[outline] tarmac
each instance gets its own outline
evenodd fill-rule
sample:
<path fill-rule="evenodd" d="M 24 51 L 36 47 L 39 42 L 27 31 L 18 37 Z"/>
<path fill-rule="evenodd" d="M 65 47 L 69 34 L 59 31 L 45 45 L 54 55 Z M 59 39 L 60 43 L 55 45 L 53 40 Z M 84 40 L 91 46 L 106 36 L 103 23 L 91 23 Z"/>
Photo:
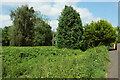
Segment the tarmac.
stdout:
<path fill-rule="evenodd" d="M 120 77 L 119 76 L 120 76 L 120 73 L 118 72 L 120 70 L 120 68 L 118 67 L 118 65 L 120 61 L 119 60 L 119 58 L 118 57 L 120 56 L 120 43 L 117 44 L 117 50 L 111 50 L 111 51 L 109 51 L 110 52 L 110 60 L 111 61 L 109 66 L 109 71 L 108 71 L 107 78 L 115 78 L 116 80 L 120 80 Z M 119 76 L 118 75 L 119 75 Z M 119 79 L 118 78 L 119 78 Z"/>

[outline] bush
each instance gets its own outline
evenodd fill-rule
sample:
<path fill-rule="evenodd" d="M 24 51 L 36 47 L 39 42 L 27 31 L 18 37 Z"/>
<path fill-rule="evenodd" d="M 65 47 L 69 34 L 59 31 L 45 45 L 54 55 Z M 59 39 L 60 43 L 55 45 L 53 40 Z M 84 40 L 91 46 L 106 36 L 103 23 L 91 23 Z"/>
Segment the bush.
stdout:
<path fill-rule="evenodd" d="M 60 48 L 67 48 L 78 49 L 82 49 L 83 47 L 82 43 L 84 42 L 82 40 L 83 36 L 82 38 L 83 32 L 82 24 L 79 13 L 75 10 L 74 11 L 73 7 L 69 6 L 65 6 L 65 7 L 62 12 L 60 17 L 59 18 L 58 22 L 59 20 L 57 31 L 57 38 L 56 36 L 57 42 L 57 47 Z"/>
<path fill-rule="evenodd" d="M 95 22 L 91 22 L 89 26 L 87 23 L 84 27 L 84 33 L 85 39 L 86 49 L 88 49 L 88 48 L 100 45 L 104 45 L 109 46 L 111 42 L 112 43 L 116 41 L 117 34 L 116 33 L 116 32 L 112 26 L 108 21 L 104 20 L 102 20 Z"/>
<path fill-rule="evenodd" d="M 54 47 L 49 47 L 45 46 L 47 47 L 3 47 L 2 58 L 2 74 L 3 78 L 105 78 L 106 73 L 108 68 L 109 56 L 107 48 L 105 46 L 97 47 L 92 49 L 86 50 L 88 51 L 83 52 L 80 50 L 61 49 L 58 49 Z"/>

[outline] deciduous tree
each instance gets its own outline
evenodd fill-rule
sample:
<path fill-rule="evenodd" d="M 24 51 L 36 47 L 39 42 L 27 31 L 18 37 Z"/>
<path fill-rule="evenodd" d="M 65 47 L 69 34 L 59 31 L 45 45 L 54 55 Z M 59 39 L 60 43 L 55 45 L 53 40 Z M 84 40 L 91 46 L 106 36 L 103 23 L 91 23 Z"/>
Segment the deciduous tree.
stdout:
<path fill-rule="evenodd" d="M 8 36 L 9 33 L 8 34 L 9 30 L 10 26 L 7 27 L 6 25 L 2 30 L 2 36 L 1 34 L 2 40 L 2 46 L 9 46 L 10 42 L 9 38 L 9 34 Z"/>
<path fill-rule="evenodd" d="M 38 18 L 36 23 L 35 30 L 34 44 L 36 46 L 50 46 L 52 43 L 52 35 L 51 26 L 46 23 L 46 22 L 39 18 Z"/>
<path fill-rule="evenodd" d="M 12 31 L 13 35 L 10 37 L 13 37 L 14 41 L 12 39 L 12 44 L 10 45 L 19 46 L 32 46 L 33 45 L 34 33 L 34 28 L 36 17 L 35 12 L 33 8 L 34 7 L 30 7 L 29 9 L 28 5 L 23 6 L 22 4 L 22 6 L 17 8 L 16 10 L 11 10 L 11 14 L 10 14 L 12 22 L 13 20 L 14 29 L 12 30 L 13 32 Z"/>
<path fill-rule="evenodd" d="M 107 46 L 111 44 L 109 43 L 112 43 L 116 41 L 116 39 L 117 35 L 115 30 L 111 24 L 106 20 L 100 20 L 96 22 L 93 22 L 93 20 L 90 24 L 86 24 L 84 27 L 84 34 L 85 38 L 86 48 L 88 48 L 100 45 L 106 45 Z"/>

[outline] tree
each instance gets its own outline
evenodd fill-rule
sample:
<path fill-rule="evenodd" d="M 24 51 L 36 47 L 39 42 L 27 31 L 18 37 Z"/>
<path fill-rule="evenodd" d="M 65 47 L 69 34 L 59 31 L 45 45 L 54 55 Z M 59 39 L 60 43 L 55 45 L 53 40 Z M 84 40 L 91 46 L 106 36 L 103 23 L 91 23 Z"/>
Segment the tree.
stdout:
<path fill-rule="evenodd" d="M 74 8 L 70 6 L 65 6 L 65 7 L 62 12 L 60 17 L 59 18 L 58 22 L 59 20 L 57 31 L 57 47 L 60 48 L 66 48 L 79 49 L 83 48 L 82 44 L 83 42 L 82 38 L 84 37 L 82 37 L 83 33 L 82 22 L 79 14 L 76 10 L 72 9 Z"/>
<path fill-rule="evenodd" d="M 0 46 L 2 43 L 2 28 L 0 28 Z"/>
<path fill-rule="evenodd" d="M 34 7 L 29 8 L 28 5 L 23 6 L 23 4 L 20 8 L 19 6 L 16 10 L 11 10 L 11 15 L 10 13 L 11 19 L 12 21 L 13 19 L 13 26 L 11 31 L 13 32 L 10 32 L 14 35 L 11 36 L 11 42 L 10 40 L 11 45 L 16 46 L 32 46 L 33 45 L 34 33 L 34 28 L 36 17 L 35 12 L 33 8 Z"/>
<path fill-rule="evenodd" d="M 49 25 L 44 21 L 42 19 L 38 18 L 36 23 L 35 30 L 34 44 L 36 46 L 49 46 L 53 43 L 51 43 L 52 39 L 52 33 L 50 25 Z"/>
<path fill-rule="evenodd" d="M 2 46 L 9 46 L 10 43 L 9 36 L 8 34 L 10 33 L 8 33 L 10 26 L 7 27 L 6 25 L 2 30 Z"/>
<path fill-rule="evenodd" d="M 58 33 L 53 30 L 52 33 L 52 44 L 53 46 L 56 45 L 56 34 Z"/>
<path fill-rule="evenodd" d="M 89 47 L 94 47 L 100 45 L 107 45 L 105 46 L 111 45 L 109 44 L 116 41 L 116 39 L 117 35 L 115 30 L 110 23 L 106 20 L 100 20 L 96 22 L 93 22 L 93 21 L 88 25 L 87 23 L 84 27 L 84 33 L 85 39 L 86 49 L 91 48 Z"/>
<path fill-rule="evenodd" d="M 120 42 L 120 27 L 118 26 L 117 26 L 118 38 L 118 42 Z"/>
<path fill-rule="evenodd" d="M 8 33 L 9 35 L 8 34 L 10 42 L 10 46 L 21 46 L 21 44 L 23 44 L 22 40 L 21 39 L 23 38 L 19 38 L 23 35 L 20 36 L 20 30 L 19 32 L 15 26 L 11 26 L 9 29 Z"/>

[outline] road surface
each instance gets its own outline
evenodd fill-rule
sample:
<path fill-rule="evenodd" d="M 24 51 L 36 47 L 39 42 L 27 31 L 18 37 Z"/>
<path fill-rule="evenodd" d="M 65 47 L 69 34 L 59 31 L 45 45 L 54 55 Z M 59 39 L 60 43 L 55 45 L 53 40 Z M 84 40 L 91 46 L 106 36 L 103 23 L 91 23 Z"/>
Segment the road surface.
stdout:
<path fill-rule="evenodd" d="M 120 51 L 120 42 L 117 46 L 117 50 L 108 51 L 110 52 L 110 59 L 111 63 L 109 67 L 109 73 L 107 74 L 107 78 L 118 78 L 118 69 L 119 71 L 118 66 L 118 58 Z M 119 73 L 119 75 L 120 75 L 120 74 Z"/>
<path fill-rule="evenodd" d="M 113 50 L 111 51 L 110 52 L 110 59 L 111 63 L 109 67 L 109 73 L 107 74 L 107 78 L 118 78 L 118 54 L 117 50 Z"/>

